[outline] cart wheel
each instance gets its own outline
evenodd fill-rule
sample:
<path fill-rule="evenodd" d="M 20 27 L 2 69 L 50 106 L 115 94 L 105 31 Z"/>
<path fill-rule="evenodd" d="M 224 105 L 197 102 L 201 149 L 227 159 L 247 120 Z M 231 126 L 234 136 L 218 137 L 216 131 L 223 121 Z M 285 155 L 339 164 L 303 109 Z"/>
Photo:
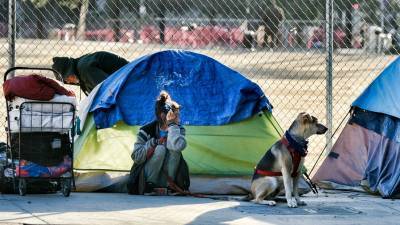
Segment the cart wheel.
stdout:
<path fill-rule="evenodd" d="M 71 184 L 72 180 L 69 178 L 65 179 L 63 179 L 61 183 L 61 189 L 62 193 L 65 197 L 69 197 L 70 195 L 72 185 Z"/>
<path fill-rule="evenodd" d="M 25 196 L 27 191 L 27 187 L 26 180 L 24 179 L 19 179 L 18 187 L 19 195 L 21 196 Z"/>

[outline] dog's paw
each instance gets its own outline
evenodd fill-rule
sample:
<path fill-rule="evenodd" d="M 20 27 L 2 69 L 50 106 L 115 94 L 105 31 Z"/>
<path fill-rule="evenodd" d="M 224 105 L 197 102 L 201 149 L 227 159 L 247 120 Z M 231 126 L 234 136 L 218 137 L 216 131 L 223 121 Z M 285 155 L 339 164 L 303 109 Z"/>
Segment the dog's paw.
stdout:
<path fill-rule="evenodd" d="M 300 200 L 296 200 L 298 206 L 306 206 L 307 205 L 306 202 Z"/>
<path fill-rule="evenodd" d="M 276 205 L 276 202 L 272 200 L 263 200 L 263 204 L 265 205 L 274 206 Z"/>
<path fill-rule="evenodd" d="M 297 203 L 295 199 L 293 198 L 289 199 L 288 198 L 287 203 L 289 208 L 296 208 L 297 207 Z"/>
<path fill-rule="evenodd" d="M 274 206 L 276 205 L 276 202 L 272 200 L 262 200 L 256 201 L 258 200 L 253 200 L 251 201 L 257 204 L 265 205 Z"/>

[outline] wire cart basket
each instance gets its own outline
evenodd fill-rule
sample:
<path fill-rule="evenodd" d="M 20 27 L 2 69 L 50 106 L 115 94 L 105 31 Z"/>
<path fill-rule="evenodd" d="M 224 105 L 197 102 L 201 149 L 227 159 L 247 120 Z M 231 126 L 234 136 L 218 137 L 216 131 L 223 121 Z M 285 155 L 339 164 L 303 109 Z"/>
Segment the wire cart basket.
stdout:
<path fill-rule="evenodd" d="M 65 197 L 69 196 L 72 189 L 75 185 L 73 170 L 73 139 L 75 127 L 75 105 L 70 102 L 58 101 L 55 99 L 48 101 L 40 101 L 30 100 L 16 97 L 11 100 L 6 99 L 7 113 L 7 166 L 5 174 L 9 173 L 7 178 L 13 186 L 14 190 L 22 196 L 26 194 L 30 184 L 40 182 L 53 185 L 55 191 L 60 190 Z M 4 81 L 11 79 L 16 70 L 29 70 L 53 72 L 56 79 L 61 80 L 61 75 L 49 68 L 12 67 L 4 73 Z"/>

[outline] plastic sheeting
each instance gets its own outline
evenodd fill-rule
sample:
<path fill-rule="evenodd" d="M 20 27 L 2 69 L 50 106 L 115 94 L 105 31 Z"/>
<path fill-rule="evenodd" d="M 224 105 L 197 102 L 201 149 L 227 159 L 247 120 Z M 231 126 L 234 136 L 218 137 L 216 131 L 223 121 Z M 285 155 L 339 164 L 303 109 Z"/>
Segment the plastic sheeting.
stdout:
<path fill-rule="evenodd" d="M 224 177 L 216 176 L 190 175 L 191 186 L 190 187 L 190 192 L 193 193 L 221 195 L 244 195 L 250 193 L 251 176 L 228 176 Z M 126 185 L 128 177 L 128 173 L 116 172 L 88 172 L 86 173 L 80 173 L 75 176 L 77 191 L 82 192 L 91 192 L 95 191 L 106 192 L 119 192 L 126 193 L 127 191 Z M 302 177 L 299 181 L 299 194 L 305 194 L 310 192 L 310 188 L 304 179 Z M 285 194 L 281 192 L 280 194 Z"/>
<path fill-rule="evenodd" d="M 181 121 L 183 125 L 209 125 L 214 126 L 237 122 L 250 118 L 262 110 L 272 110 L 272 106 L 258 85 L 252 82 L 237 72 L 227 67 L 213 59 L 203 55 L 187 51 L 170 51 L 159 52 L 137 59 L 119 70 L 103 82 L 91 106 L 90 110 L 94 115 L 95 122 L 98 129 L 111 127 L 119 121 L 123 121 L 129 125 L 143 125 L 155 119 L 154 110 L 154 103 L 161 90 L 166 90 L 171 94 L 172 98 L 183 106 L 181 113 Z"/>

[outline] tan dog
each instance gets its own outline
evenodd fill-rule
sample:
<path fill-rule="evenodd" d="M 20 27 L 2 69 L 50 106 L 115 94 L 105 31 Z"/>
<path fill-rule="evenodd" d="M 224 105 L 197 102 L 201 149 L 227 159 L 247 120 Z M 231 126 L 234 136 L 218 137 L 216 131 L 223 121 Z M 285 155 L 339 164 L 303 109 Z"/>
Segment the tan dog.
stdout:
<path fill-rule="evenodd" d="M 298 190 L 298 182 L 301 175 L 300 170 L 304 162 L 304 159 L 307 153 L 307 139 L 314 134 L 323 134 L 327 131 L 326 127 L 318 122 L 318 119 L 304 112 L 299 114 L 281 140 L 275 143 L 266 153 L 257 166 L 254 173 L 251 186 L 251 190 L 253 199 L 252 201 L 259 204 L 271 205 L 275 205 L 276 203 L 273 199 L 284 187 L 286 200 L 289 207 L 296 207 L 299 205 L 307 205 L 302 201 L 300 200 Z"/>

